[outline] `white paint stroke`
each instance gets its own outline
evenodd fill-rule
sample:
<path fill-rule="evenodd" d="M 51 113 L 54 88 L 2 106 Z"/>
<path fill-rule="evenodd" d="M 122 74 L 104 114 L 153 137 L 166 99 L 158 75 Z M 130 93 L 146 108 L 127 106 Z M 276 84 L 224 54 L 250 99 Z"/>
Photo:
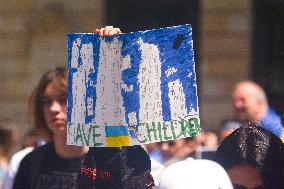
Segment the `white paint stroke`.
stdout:
<path fill-rule="evenodd" d="M 183 89 L 183 87 L 179 79 L 175 80 L 168 83 L 169 93 L 168 95 L 170 100 L 171 119 L 172 120 L 178 120 L 185 117 L 187 114 L 186 104 L 185 99 L 185 95 Z"/>
<path fill-rule="evenodd" d="M 139 68 L 138 78 L 139 86 L 139 94 L 140 104 L 139 117 L 139 121 L 143 123 L 152 123 L 152 121 L 159 122 L 157 121 L 162 121 L 162 109 L 161 90 L 160 85 L 161 87 L 161 61 L 159 55 L 159 50 L 157 46 L 152 44 L 145 43 L 139 38 L 138 44 L 140 45 L 141 53 L 141 62 Z"/>
<path fill-rule="evenodd" d="M 131 68 L 131 60 L 130 55 L 128 55 L 122 58 L 121 69 L 124 70 L 130 68 Z"/>
<path fill-rule="evenodd" d="M 89 97 L 87 97 L 87 115 L 92 116 L 94 112 L 93 111 L 93 98 Z"/>
<path fill-rule="evenodd" d="M 79 47 L 81 43 L 81 40 L 80 39 L 76 39 L 76 41 L 75 39 L 72 46 L 72 50 L 71 63 L 71 67 L 73 68 L 77 68 L 78 66 L 79 51 Z"/>
<path fill-rule="evenodd" d="M 92 112 L 93 108 L 93 101 L 92 103 L 88 97 L 88 105 L 87 109 L 91 111 L 86 112 L 86 83 L 89 79 L 89 74 L 93 73 L 94 71 L 93 60 L 93 45 L 91 44 L 83 44 L 80 50 L 80 55 L 82 62 L 81 66 L 78 63 L 78 57 L 77 59 L 77 63 L 74 62 L 74 65 L 78 64 L 77 70 L 78 71 L 73 74 L 72 83 L 73 105 L 71 117 L 71 123 L 85 123 L 85 119 L 86 115 L 92 115 L 91 110 Z M 73 53 L 73 48 L 76 50 L 74 50 L 76 53 L 78 47 L 77 46 L 73 46 L 72 51 Z M 78 51 L 79 53 L 79 48 Z"/>
<path fill-rule="evenodd" d="M 72 81 L 73 107 L 72 105 L 71 123 L 83 123 L 85 122 L 84 119 L 86 115 L 85 110 L 85 105 L 86 89 L 84 84 L 85 80 L 85 75 L 84 71 L 80 66 L 77 71 L 73 75 Z"/>
<path fill-rule="evenodd" d="M 129 124 L 131 126 L 136 126 L 137 125 L 136 112 L 131 112 L 128 114 Z"/>
<path fill-rule="evenodd" d="M 100 45 L 100 55 L 98 71 L 98 80 L 96 86 L 96 95 L 97 93 L 95 112 L 96 112 L 95 119 L 95 123 L 101 127 L 101 129 L 105 129 L 102 127 L 107 125 L 111 126 L 126 125 L 125 113 L 125 109 L 123 106 L 123 99 L 121 94 L 122 74 L 121 58 L 121 47 L 122 45 L 117 38 L 114 38 L 112 42 L 107 42 L 102 38 Z M 99 133 L 104 133 L 104 130 L 103 130 Z"/>
<path fill-rule="evenodd" d="M 129 86 L 124 83 L 122 83 L 122 88 L 125 92 L 129 92 L 133 91 L 133 85 L 129 85 Z"/>
<path fill-rule="evenodd" d="M 165 71 L 166 76 L 168 77 L 177 71 L 178 70 L 173 67 L 171 67 L 169 68 Z"/>

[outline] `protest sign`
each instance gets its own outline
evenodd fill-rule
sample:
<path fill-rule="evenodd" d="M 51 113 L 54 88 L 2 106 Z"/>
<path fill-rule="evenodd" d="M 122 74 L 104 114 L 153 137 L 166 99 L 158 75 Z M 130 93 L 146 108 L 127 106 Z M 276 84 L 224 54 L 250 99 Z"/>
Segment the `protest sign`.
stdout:
<path fill-rule="evenodd" d="M 158 29 L 147 31 L 116 35 L 109 37 L 102 37 L 96 34 L 86 33 L 80 33 L 68 34 L 68 87 L 67 144 L 80 146 L 85 145 L 97 147 L 116 147 L 150 143 L 194 136 L 200 132 L 200 126 L 196 78 L 191 25 L 183 25 L 174 27 Z"/>

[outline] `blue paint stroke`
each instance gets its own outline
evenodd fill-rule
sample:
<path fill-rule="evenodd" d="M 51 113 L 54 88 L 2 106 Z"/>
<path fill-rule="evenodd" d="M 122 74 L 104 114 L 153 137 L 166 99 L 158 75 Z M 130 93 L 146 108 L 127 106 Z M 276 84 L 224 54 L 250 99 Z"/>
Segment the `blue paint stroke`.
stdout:
<path fill-rule="evenodd" d="M 106 137 L 110 137 L 123 136 L 129 136 L 128 131 L 128 127 L 126 126 L 107 126 L 106 125 L 105 130 Z"/>

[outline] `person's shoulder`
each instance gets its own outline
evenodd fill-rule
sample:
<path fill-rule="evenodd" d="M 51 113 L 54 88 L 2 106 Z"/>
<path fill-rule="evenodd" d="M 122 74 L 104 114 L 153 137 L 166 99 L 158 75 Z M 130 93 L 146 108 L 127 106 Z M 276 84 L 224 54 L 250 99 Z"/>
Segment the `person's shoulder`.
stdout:
<path fill-rule="evenodd" d="M 269 106 L 265 115 L 264 118 L 272 120 L 275 120 L 273 121 L 277 120 L 278 122 L 281 121 L 281 116 L 278 111 L 277 111 L 272 107 Z"/>
<path fill-rule="evenodd" d="M 31 152 L 32 152 L 34 148 L 32 147 L 27 147 L 23 149 L 19 151 L 18 151 L 14 154 L 13 154 L 11 158 L 11 162 L 16 161 L 19 159 L 21 159 Z"/>
<path fill-rule="evenodd" d="M 8 169 L 15 170 L 19 167 L 18 166 L 22 160 L 23 160 L 26 155 L 32 152 L 34 148 L 32 147 L 29 147 L 25 148 L 19 151 L 14 154 L 13 155 L 10 160 L 9 167 L 10 168 Z"/>
<path fill-rule="evenodd" d="M 47 152 L 53 149 L 53 145 L 52 143 L 48 143 L 44 145 L 36 148 L 25 156 L 22 161 L 32 161 L 30 160 L 36 159 L 40 156 L 42 156 L 47 153 L 49 153 Z"/>

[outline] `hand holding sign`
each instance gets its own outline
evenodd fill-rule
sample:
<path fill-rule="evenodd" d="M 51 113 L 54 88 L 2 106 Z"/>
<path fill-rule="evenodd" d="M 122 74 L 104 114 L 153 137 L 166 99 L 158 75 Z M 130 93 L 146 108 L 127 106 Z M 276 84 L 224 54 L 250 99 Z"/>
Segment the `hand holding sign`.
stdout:
<path fill-rule="evenodd" d="M 104 147 L 113 147 L 128 146 L 194 136 L 200 132 L 199 113 L 197 98 L 197 90 L 191 31 L 190 25 L 174 27 L 112 36 L 108 36 L 121 33 L 119 28 L 107 27 L 96 30 L 98 34 L 68 34 L 68 66 L 69 72 L 68 79 L 68 144 Z"/>
<path fill-rule="evenodd" d="M 121 34 L 121 32 L 119 28 L 115 28 L 112 26 L 106 26 L 106 27 L 98 29 L 97 28 L 95 33 L 100 35 L 103 36 L 111 36 L 115 34 Z"/>

